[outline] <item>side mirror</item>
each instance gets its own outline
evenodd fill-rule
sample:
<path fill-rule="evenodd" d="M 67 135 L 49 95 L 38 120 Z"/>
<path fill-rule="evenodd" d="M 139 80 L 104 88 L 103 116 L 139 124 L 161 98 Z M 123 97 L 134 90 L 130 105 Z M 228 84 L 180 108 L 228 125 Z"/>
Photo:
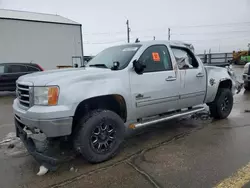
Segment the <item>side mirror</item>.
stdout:
<path fill-rule="evenodd" d="M 133 62 L 133 66 L 136 73 L 139 74 L 143 74 L 143 72 L 146 67 L 146 65 L 145 65 L 141 62 L 137 60 L 134 60 Z"/>
<path fill-rule="evenodd" d="M 113 67 L 112 65 L 111 70 L 118 70 L 118 69 L 120 65 L 121 64 L 117 61 L 113 62 Z"/>

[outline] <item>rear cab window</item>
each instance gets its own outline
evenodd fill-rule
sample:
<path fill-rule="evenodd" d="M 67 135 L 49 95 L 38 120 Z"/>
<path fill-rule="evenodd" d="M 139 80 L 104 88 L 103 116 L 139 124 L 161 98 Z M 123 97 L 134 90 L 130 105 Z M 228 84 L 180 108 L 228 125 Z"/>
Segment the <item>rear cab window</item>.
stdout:
<path fill-rule="evenodd" d="M 184 48 L 176 47 L 171 47 L 171 49 L 175 57 L 178 67 L 180 70 L 185 69 L 191 69 L 198 68 L 199 66 L 199 64 L 197 60 L 193 54 L 188 50 Z"/>

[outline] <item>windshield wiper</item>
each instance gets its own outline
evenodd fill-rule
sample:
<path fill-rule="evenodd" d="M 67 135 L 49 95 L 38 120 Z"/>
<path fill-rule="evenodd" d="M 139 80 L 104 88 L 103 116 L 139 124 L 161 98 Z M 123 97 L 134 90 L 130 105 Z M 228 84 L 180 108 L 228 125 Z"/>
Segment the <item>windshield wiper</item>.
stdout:
<path fill-rule="evenodd" d="M 89 65 L 89 67 L 93 67 L 104 68 L 109 68 L 104 64 L 92 64 L 94 65 Z"/>

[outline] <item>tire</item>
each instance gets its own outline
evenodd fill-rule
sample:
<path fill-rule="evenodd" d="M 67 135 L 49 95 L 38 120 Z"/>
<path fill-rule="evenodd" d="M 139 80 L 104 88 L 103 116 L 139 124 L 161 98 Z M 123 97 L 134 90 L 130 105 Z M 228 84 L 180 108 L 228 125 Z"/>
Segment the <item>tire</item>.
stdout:
<path fill-rule="evenodd" d="M 245 90 L 250 91 L 250 83 L 249 82 L 245 82 L 244 85 Z"/>
<path fill-rule="evenodd" d="M 88 162 L 93 163 L 99 163 L 110 159 L 115 156 L 118 152 L 121 145 L 124 139 L 125 132 L 125 128 L 123 120 L 115 113 L 111 111 L 107 110 L 100 110 L 100 109 L 91 112 L 87 115 L 82 118 L 79 124 L 74 138 L 74 146 L 75 150 L 81 154 Z"/>
<path fill-rule="evenodd" d="M 231 112 L 231 111 L 233 107 L 233 97 L 232 93 L 230 89 L 221 88 L 219 89 L 214 101 L 211 103 L 210 103 L 209 107 L 211 116 L 216 119 L 224 119 L 228 117 Z"/>
<path fill-rule="evenodd" d="M 244 86 L 245 90 L 250 91 L 250 87 L 248 86 Z"/>

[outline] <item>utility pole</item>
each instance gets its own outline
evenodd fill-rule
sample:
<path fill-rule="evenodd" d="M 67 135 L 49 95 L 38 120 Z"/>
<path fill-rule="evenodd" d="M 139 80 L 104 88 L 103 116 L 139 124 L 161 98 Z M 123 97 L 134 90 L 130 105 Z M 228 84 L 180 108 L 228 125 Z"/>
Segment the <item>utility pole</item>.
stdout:
<path fill-rule="evenodd" d="M 171 31 L 169 27 L 168 30 L 168 39 L 170 42 Z"/>
<path fill-rule="evenodd" d="M 130 30 L 131 32 L 129 25 L 129 21 L 128 19 L 126 23 L 127 27 L 127 42 L 130 43 Z"/>

